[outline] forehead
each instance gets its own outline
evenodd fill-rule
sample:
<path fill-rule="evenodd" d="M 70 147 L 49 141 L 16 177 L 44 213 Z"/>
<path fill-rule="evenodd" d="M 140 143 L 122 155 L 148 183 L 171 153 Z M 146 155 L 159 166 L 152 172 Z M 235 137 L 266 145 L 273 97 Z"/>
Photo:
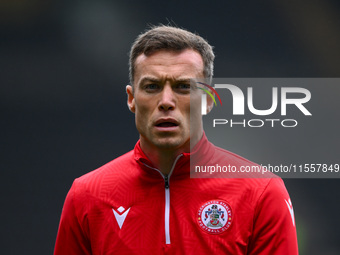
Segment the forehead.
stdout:
<path fill-rule="evenodd" d="M 145 76 L 151 76 L 163 79 L 167 78 L 171 79 L 186 78 L 190 78 L 203 77 L 203 70 L 204 66 L 202 57 L 199 53 L 191 49 L 187 49 L 179 52 L 168 50 L 161 50 L 153 53 L 149 55 L 142 54 L 138 56 L 135 62 L 135 82 L 137 82 Z"/>

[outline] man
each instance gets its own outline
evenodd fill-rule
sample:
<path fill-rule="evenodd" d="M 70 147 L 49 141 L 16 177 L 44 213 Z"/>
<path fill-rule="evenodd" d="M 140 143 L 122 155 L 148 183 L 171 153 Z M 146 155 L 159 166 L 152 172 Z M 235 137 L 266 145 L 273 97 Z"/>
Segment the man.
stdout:
<path fill-rule="evenodd" d="M 192 254 L 286 254 L 293 255 L 298 253 L 294 217 L 289 196 L 280 178 L 224 178 L 220 179 L 198 178 L 190 178 L 190 161 L 202 165 L 230 164 L 238 167 L 254 164 L 236 155 L 212 145 L 207 139 L 203 131 L 201 109 L 190 105 L 200 106 L 202 90 L 190 82 L 191 78 L 202 79 L 212 77 L 214 56 L 211 46 L 200 36 L 178 28 L 162 26 L 151 29 L 138 37 L 132 47 L 130 55 L 130 78 L 131 84 L 126 87 L 129 109 L 135 114 L 136 126 L 140 135 L 140 139 L 133 150 L 98 169 L 75 180 L 67 196 L 61 218 L 54 254 Z M 207 111 L 211 110 L 213 104 L 212 99 L 208 99 Z"/>

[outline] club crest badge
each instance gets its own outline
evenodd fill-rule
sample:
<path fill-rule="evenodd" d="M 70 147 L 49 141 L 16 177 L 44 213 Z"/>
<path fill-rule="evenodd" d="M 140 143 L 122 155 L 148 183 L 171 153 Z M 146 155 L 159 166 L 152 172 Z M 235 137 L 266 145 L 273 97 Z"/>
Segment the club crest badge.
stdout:
<path fill-rule="evenodd" d="M 206 232 L 212 234 L 220 234 L 226 231 L 230 227 L 232 220 L 232 213 L 230 205 L 226 202 L 222 200 L 212 200 L 205 203 L 199 208 L 197 216 L 198 224 L 201 229 Z"/>

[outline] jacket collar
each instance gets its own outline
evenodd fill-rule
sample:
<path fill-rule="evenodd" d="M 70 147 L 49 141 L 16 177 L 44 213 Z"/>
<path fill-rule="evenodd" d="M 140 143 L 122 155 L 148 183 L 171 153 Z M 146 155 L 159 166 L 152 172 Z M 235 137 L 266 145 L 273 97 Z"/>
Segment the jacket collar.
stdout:
<path fill-rule="evenodd" d="M 204 132 L 201 139 L 194 147 L 190 153 L 182 153 L 182 155 L 176 163 L 174 170 L 172 175 L 179 175 L 185 173 L 190 173 L 190 166 L 197 165 L 205 165 L 213 157 L 214 153 L 214 145 L 208 141 L 208 140 Z M 152 163 L 142 150 L 140 145 L 140 141 L 139 139 L 135 146 L 134 151 L 134 159 L 140 164 L 143 169 L 156 169 Z M 178 168 L 181 168 L 179 172 Z"/>

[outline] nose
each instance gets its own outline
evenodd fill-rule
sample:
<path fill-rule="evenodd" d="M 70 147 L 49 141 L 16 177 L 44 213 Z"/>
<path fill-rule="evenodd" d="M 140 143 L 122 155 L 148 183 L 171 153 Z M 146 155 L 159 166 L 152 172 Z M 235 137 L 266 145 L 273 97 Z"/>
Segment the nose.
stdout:
<path fill-rule="evenodd" d="M 165 85 L 167 86 L 164 86 L 159 103 L 159 107 L 158 105 L 160 111 L 165 111 L 174 110 L 175 108 L 175 96 L 171 86 L 169 85 Z"/>

